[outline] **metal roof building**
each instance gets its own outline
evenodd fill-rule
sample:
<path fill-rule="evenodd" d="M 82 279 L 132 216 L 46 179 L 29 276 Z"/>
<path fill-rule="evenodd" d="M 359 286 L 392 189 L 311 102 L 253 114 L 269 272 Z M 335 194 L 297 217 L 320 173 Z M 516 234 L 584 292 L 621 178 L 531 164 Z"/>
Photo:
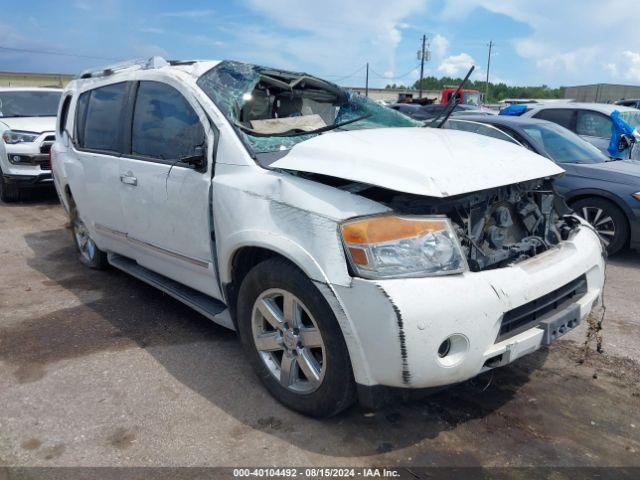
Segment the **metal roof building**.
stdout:
<path fill-rule="evenodd" d="M 64 87 L 69 81 L 73 79 L 74 75 L 66 74 L 44 73 L 12 72 L 8 72 L 0 71 L 0 87 Z"/>
<path fill-rule="evenodd" d="M 581 102 L 610 103 L 621 99 L 640 98 L 640 86 L 632 85 L 608 84 L 603 83 L 601 84 L 595 84 L 565 87 L 565 98 Z"/>

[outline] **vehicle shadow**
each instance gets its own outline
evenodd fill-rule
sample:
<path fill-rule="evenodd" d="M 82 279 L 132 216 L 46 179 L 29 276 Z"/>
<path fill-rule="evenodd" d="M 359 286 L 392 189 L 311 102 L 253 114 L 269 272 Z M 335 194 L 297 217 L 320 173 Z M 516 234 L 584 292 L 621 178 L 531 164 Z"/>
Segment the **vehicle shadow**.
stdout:
<path fill-rule="evenodd" d="M 307 418 L 290 411 L 272 399 L 254 375 L 233 332 L 218 326 L 167 295 L 117 270 L 93 271 L 80 266 L 65 228 L 25 235 L 25 239 L 35 256 L 27 260 L 29 266 L 45 275 L 49 286 L 70 291 L 81 301 L 81 305 L 49 313 L 0 330 L 0 337 L 5 340 L 0 352 L 0 360 L 11 366 L 18 382 L 33 382 L 45 376 L 58 361 L 87 356 L 97 352 L 141 348 L 150 354 L 177 380 L 241 422 L 243 427 L 231 432 L 240 440 L 255 428 L 311 452 L 342 457 L 369 456 L 393 451 L 414 445 L 474 420 L 484 419 L 513 399 L 519 389 L 529 381 L 530 373 L 544 365 L 548 351 L 542 350 L 475 380 L 450 388 L 428 397 L 395 405 L 372 414 L 365 414 L 357 405 L 337 417 L 322 421 Z M 475 460 L 463 454 L 459 461 L 475 464 Z"/>
<path fill-rule="evenodd" d="M 41 188 L 21 192 L 20 200 L 16 202 L 0 202 L 3 208 L 22 207 L 32 205 L 40 205 L 44 206 L 49 205 L 54 205 L 59 203 L 58 196 L 53 188 Z"/>
<path fill-rule="evenodd" d="M 636 251 L 628 249 L 625 249 L 607 259 L 607 263 L 618 266 L 627 267 L 640 267 L 640 251 Z"/>

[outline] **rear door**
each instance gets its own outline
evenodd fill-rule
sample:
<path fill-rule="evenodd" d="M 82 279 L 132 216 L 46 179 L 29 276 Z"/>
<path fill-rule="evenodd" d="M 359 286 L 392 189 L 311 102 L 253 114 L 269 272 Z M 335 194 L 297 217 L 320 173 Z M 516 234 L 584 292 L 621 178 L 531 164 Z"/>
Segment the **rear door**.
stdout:
<path fill-rule="evenodd" d="M 576 110 L 569 108 L 546 108 L 534 114 L 533 118 L 546 120 L 560 125 L 576 133 Z"/>
<path fill-rule="evenodd" d="M 206 155 L 208 145 L 213 146 L 212 132 L 204 113 L 195 101 L 187 100 L 188 93 L 177 83 L 172 85 L 156 81 L 140 81 L 132 95 L 131 127 L 128 142 L 129 152 L 120 159 L 119 188 L 122 208 L 126 222 L 129 242 L 135 250 L 135 258 L 139 264 L 209 295 L 220 298 L 212 256 L 209 212 L 211 177 L 211 154 Z M 205 164 L 203 168 L 194 168 L 180 160 L 197 155 L 205 151 Z"/>
<path fill-rule="evenodd" d="M 77 144 L 73 153 L 73 160 L 66 168 L 70 186 L 80 217 L 92 233 L 93 238 L 101 249 L 122 253 L 126 253 L 125 224 L 119 196 L 119 158 L 123 149 L 123 123 L 130 82 L 120 82 L 90 90 L 81 94 L 78 98 L 75 123 Z"/>
<path fill-rule="evenodd" d="M 612 133 L 612 121 L 610 117 L 602 113 L 589 110 L 578 110 L 576 121 L 576 133 L 608 155 L 607 150 Z"/>

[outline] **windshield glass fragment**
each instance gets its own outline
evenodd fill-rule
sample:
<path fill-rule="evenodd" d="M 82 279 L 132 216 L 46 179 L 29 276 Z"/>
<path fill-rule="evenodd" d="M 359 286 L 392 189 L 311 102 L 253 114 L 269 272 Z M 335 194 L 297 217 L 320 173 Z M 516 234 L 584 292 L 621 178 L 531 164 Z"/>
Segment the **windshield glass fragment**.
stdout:
<path fill-rule="evenodd" d="M 303 73 L 288 72 L 232 61 L 224 61 L 200 77 L 197 84 L 214 102 L 234 127 L 253 154 L 287 150 L 297 144 L 320 134 L 337 131 L 391 127 L 421 127 L 422 124 L 360 95 L 348 91 L 334 84 Z"/>

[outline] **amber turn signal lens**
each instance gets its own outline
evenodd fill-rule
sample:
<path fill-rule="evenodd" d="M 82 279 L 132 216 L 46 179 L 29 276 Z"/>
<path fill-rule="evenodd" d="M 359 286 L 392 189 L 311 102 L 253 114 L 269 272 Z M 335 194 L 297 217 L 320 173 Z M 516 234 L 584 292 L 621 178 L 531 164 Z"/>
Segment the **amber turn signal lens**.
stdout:
<path fill-rule="evenodd" d="M 383 217 L 374 217 L 348 223 L 341 225 L 342 236 L 345 242 L 350 245 L 357 244 L 365 245 L 400 240 L 406 238 L 412 238 L 432 232 L 440 231 L 446 228 L 446 220 L 432 219 L 412 219 L 395 216 L 385 216 Z"/>

